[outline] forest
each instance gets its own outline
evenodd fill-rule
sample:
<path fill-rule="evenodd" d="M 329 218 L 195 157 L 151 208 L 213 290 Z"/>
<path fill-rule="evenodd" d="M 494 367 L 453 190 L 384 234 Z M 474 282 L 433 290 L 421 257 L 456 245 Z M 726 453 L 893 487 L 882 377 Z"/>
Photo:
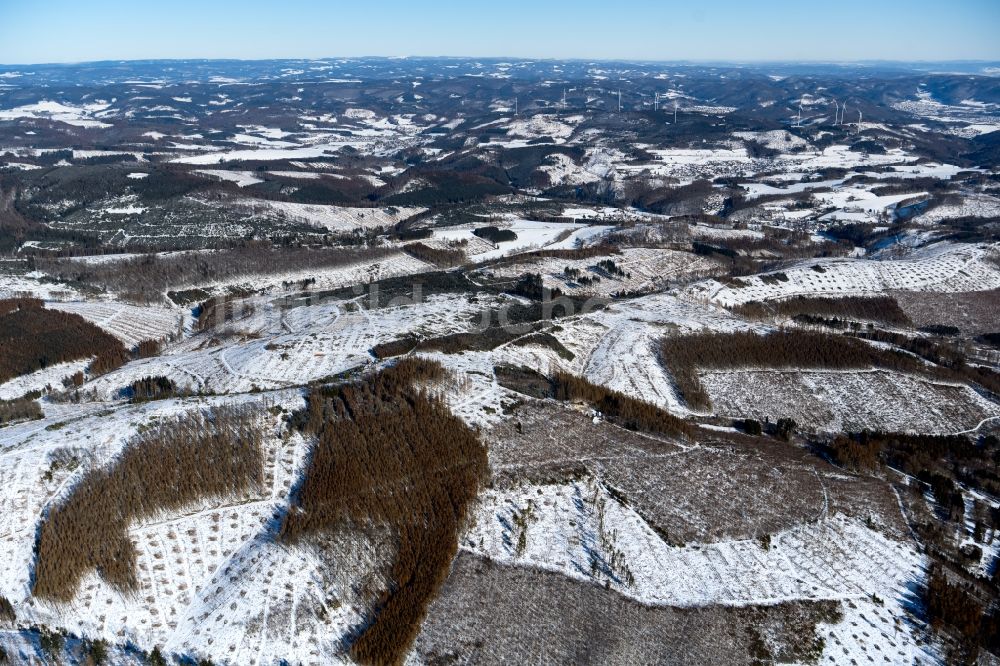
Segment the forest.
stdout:
<path fill-rule="evenodd" d="M 489 241 L 495 245 L 501 242 L 513 241 L 517 240 L 517 235 L 513 230 L 507 229 L 501 229 L 495 226 L 487 226 L 476 228 L 472 233 L 479 237 Z"/>
<path fill-rule="evenodd" d="M 83 576 L 94 569 L 111 585 L 126 593 L 137 584 L 137 554 L 127 531 L 132 524 L 207 498 L 236 498 L 259 492 L 263 480 L 262 417 L 259 407 L 222 406 L 160 422 L 132 438 L 111 465 L 88 470 L 64 499 L 50 507 L 40 526 L 36 548 L 33 595 L 59 601 L 71 601 Z"/>
<path fill-rule="evenodd" d="M 969 663 L 976 663 L 977 647 L 981 645 L 990 650 L 996 650 L 1000 645 L 1000 616 L 995 609 L 990 608 L 988 601 L 984 600 L 973 584 L 951 579 L 947 571 L 938 564 L 931 569 L 927 585 L 926 596 L 927 615 L 932 626 L 939 631 L 946 627 L 955 631 L 958 635 L 961 641 L 959 654 L 963 653 L 970 659 Z"/>
<path fill-rule="evenodd" d="M 454 248 L 444 249 L 431 247 L 421 242 L 415 242 L 407 244 L 403 247 L 403 251 L 413 257 L 441 268 L 449 268 L 463 265 L 467 260 L 465 252 L 458 248 Z"/>
<path fill-rule="evenodd" d="M 124 364 L 131 356 L 119 340 L 78 315 L 47 309 L 38 299 L 0 299 L 0 382 L 61 363 L 95 357 L 90 367 L 93 374 L 101 374 Z"/>
<path fill-rule="evenodd" d="M 486 452 L 475 433 L 453 415 L 441 401 L 414 387 L 414 383 L 440 379 L 445 370 L 436 362 L 407 358 L 381 373 L 352 384 L 311 390 L 307 408 L 292 419 L 306 432 L 317 438 L 298 494 L 281 527 L 280 539 L 287 543 L 314 540 L 337 530 L 363 530 L 372 523 L 390 527 L 396 549 L 388 575 L 393 585 L 379 594 L 371 620 L 351 646 L 352 656 L 366 664 L 401 664 L 417 633 L 431 599 L 446 578 L 470 504 L 489 474 Z"/>

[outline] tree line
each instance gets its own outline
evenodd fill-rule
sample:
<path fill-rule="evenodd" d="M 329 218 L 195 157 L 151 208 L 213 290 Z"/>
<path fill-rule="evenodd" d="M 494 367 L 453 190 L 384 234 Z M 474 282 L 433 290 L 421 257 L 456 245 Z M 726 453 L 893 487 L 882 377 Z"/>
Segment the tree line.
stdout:
<path fill-rule="evenodd" d="M 458 248 L 435 248 L 427 245 L 421 242 L 414 242 L 406 245 L 402 248 L 405 253 L 417 259 L 431 264 L 441 268 L 449 268 L 463 265 L 467 262 L 467 257 L 464 251 Z"/>
<path fill-rule="evenodd" d="M 212 497 L 229 498 L 259 492 L 263 481 L 263 432 L 259 410 L 251 407 L 225 406 L 160 422 L 132 438 L 114 462 L 107 467 L 95 467 L 86 472 L 66 498 L 51 507 L 41 523 L 36 549 L 33 595 L 60 601 L 71 601 L 83 576 L 94 569 L 110 584 L 123 592 L 136 588 L 136 550 L 127 533 L 131 523 L 157 516 L 196 501 Z"/>
<path fill-rule="evenodd" d="M 381 259 L 397 252 L 392 248 L 332 248 L 276 247 L 267 242 L 250 242 L 228 250 L 183 253 L 165 256 L 152 254 L 117 262 L 90 264 L 70 259 L 35 259 L 37 269 L 61 281 L 92 286 L 107 291 L 117 292 L 124 298 L 141 303 L 163 302 L 165 291 L 172 288 L 219 282 L 248 276 L 333 268 Z"/>
<path fill-rule="evenodd" d="M 798 296 L 790 299 L 766 302 L 752 301 L 730 308 L 734 313 L 747 318 L 758 320 L 769 320 L 777 318 L 820 317 L 826 319 L 831 318 L 856 321 L 869 321 L 898 326 L 908 326 L 912 323 L 893 297 L 885 296 L 861 297 L 856 296 L 827 297 Z"/>
<path fill-rule="evenodd" d="M 799 330 L 780 330 L 767 334 L 760 334 L 750 331 L 728 332 L 706 332 L 662 338 L 659 348 L 660 361 L 671 375 L 681 396 L 690 407 L 697 409 L 709 409 L 711 401 L 700 380 L 698 371 L 740 368 L 808 369 L 855 369 L 878 368 L 927 374 L 921 361 L 897 351 L 878 349 L 858 339 L 846 336 Z"/>
<path fill-rule="evenodd" d="M 169 398 L 178 395 L 178 387 L 172 379 L 164 376 L 149 376 L 134 381 L 124 390 L 131 402 L 136 403 Z"/>
<path fill-rule="evenodd" d="M 873 329 L 868 329 L 853 334 L 864 339 L 891 344 L 914 354 L 941 368 L 941 375 L 953 380 L 973 382 L 996 394 L 1000 394 L 1000 373 L 986 366 L 968 362 L 962 349 L 950 343 L 941 343 L 925 337 L 913 337 L 898 333 Z"/>
<path fill-rule="evenodd" d="M 522 263 L 530 263 L 543 258 L 553 258 L 571 260 L 587 259 L 597 257 L 620 254 L 620 249 L 617 245 L 604 243 L 599 245 L 569 249 L 545 249 L 531 251 L 485 261 L 480 266 L 493 266 L 514 265 Z M 571 229 L 571 224 L 566 226 Z"/>
<path fill-rule="evenodd" d="M 0 426 L 16 421 L 41 419 L 44 416 L 40 406 L 34 397 L 30 396 L 25 396 L 11 400 L 0 400 Z"/>
<path fill-rule="evenodd" d="M 518 367 L 507 365 L 498 365 L 493 369 L 498 383 L 506 388 L 538 398 L 549 398 L 562 401 L 587 403 L 609 421 L 630 430 L 660 434 L 672 437 L 693 437 L 695 428 L 686 421 L 673 415 L 653 404 L 614 390 L 592 383 L 580 376 L 560 371 L 548 376 L 526 367 Z"/>

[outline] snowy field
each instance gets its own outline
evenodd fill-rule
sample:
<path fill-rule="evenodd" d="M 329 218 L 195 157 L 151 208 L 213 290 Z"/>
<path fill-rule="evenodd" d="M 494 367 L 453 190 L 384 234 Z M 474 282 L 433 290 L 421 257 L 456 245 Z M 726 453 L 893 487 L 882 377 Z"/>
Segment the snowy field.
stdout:
<path fill-rule="evenodd" d="M 24 359 L 23 367 L 46 367 L 0 384 L 2 402 L 38 391 L 42 419 L 24 422 L 22 405 L 4 405 L 0 427 L 0 598 L 12 602 L 17 623 L 0 622 L 0 646 L 12 663 L 87 665 L 85 640 L 72 636 L 60 657 L 46 657 L 34 625 L 108 641 L 108 664 L 140 665 L 139 652 L 157 646 L 176 662 L 257 666 L 355 663 L 349 648 L 380 610 L 378 594 L 406 581 L 389 580 L 397 538 L 378 524 L 341 526 L 322 544 L 292 545 L 277 538 L 316 441 L 296 417 L 311 389 L 369 375 L 408 355 L 441 363 L 443 375 L 418 385 L 472 429 L 485 448 L 490 471 L 457 535 L 458 554 L 420 623 L 404 664 L 765 662 L 837 665 L 949 663 L 948 639 L 926 625 L 925 586 L 931 566 L 954 546 L 984 551 L 946 565 L 986 578 L 1000 562 L 1000 538 L 982 525 L 1000 510 L 982 448 L 1000 425 L 1000 400 L 964 373 L 740 367 L 698 372 L 711 406 L 700 412 L 685 404 L 661 351 L 664 338 L 702 332 L 773 331 L 737 306 L 805 297 L 891 296 L 911 320 L 886 330 L 952 347 L 972 363 L 996 370 L 1000 249 L 992 219 L 1000 216 L 994 148 L 1000 121 L 989 69 L 963 62 L 965 74 L 914 67 L 910 76 L 829 64 L 813 75 L 778 66 L 531 61 L 327 58 L 229 63 L 177 61 L 156 74 L 156 63 L 0 68 L 0 168 L 9 187 L 0 192 L 0 225 L 12 226 L 0 272 L 0 299 L 36 295 L 50 309 L 78 315 L 131 348 L 146 340 L 164 341 L 162 351 L 100 375 L 88 375 L 89 358 L 49 365 L 49 358 Z M 177 416 L 229 404 L 252 404 L 263 431 L 264 483 L 252 490 L 192 502 L 126 526 L 137 553 L 137 586 L 124 594 L 90 570 L 68 604 L 31 595 L 41 522 L 90 470 L 113 462 L 131 438 Z M 863 473 L 835 463 L 813 444 L 863 429 L 978 438 L 974 455 L 933 461 L 965 502 L 948 505 L 937 489 L 895 469 L 916 469 L 914 458 Z M 160 301 L 140 306 L 103 274 L 149 253 L 226 252 L 248 246 L 262 264 L 188 270 Z M 617 399 L 550 400 L 552 385 L 524 370 L 572 375 L 686 419 L 685 433 L 672 436 L 627 418 L 646 409 Z M 377 258 L 313 269 L 309 258 L 264 255 L 266 246 L 343 246 Z M 528 272 L 569 297 L 550 308 L 511 288 Z M 171 380 L 178 390 L 172 397 L 132 403 L 129 386 L 146 378 Z M 795 419 L 794 436 L 751 436 L 736 419 Z M 38 271 L 62 256 L 84 275 L 66 283 Z M 200 301 L 226 298 L 215 322 L 192 317 Z M 483 329 L 512 306 L 522 329 Z M 517 239 L 495 243 L 473 233 L 487 226 L 513 232 Z M 923 545 L 935 530 L 944 537 L 941 551 Z M 79 371 L 86 377 L 78 391 L 63 382 Z M 851 123 L 833 114 L 846 100 Z"/>
<path fill-rule="evenodd" d="M 851 296 L 880 294 L 890 290 L 945 292 L 984 291 L 1000 287 L 1000 268 L 988 258 L 995 257 L 1000 247 L 942 243 L 921 250 L 906 259 L 881 261 L 841 259 L 813 260 L 779 272 L 765 281 L 761 276 L 738 278 L 735 285 L 724 285 L 714 280 L 694 285 L 687 292 L 692 298 L 712 301 L 726 306 L 798 296 Z"/>
<path fill-rule="evenodd" d="M 105 399 L 114 399 L 125 386 L 138 379 L 149 376 L 167 376 L 179 386 L 200 392 L 236 393 L 296 386 L 372 363 L 374 359 L 369 352 L 375 345 L 395 340 L 405 332 L 420 336 L 433 337 L 471 330 L 474 325 L 474 317 L 491 302 L 484 299 L 472 303 L 464 297 L 434 296 L 419 305 L 403 305 L 372 310 L 362 308 L 356 303 L 340 301 L 306 307 L 283 309 L 280 302 L 263 301 L 255 313 L 248 318 L 227 324 L 230 334 L 217 334 L 214 343 L 202 336 L 188 339 L 156 357 L 138 360 L 87 383 L 85 388 L 96 391 Z"/>
<path fill-rule="evenodd" d="M 604 226 L 585 226 L 554 222 L 544 222 L 521 219 L 472 226 L 463 225 L 453 227 L 437 228 L 433 230 L 432 240 L 447 244 L 466 243 L 466 252 L 473 261 L 481 262 L 535 249 L 570 249 L 591 241 L 611 227 Z M 512 230 L 517 236 L 516 240 L 491 243 L 475 236 L 473 231 L 480 226 L 491 226 Z"/>
<path fill-rule="evenodd" d="M 300 436 L 280 437 L 280 421 L 270 417 L 271 435 L 266 439 L 265 488 L 259 496 L 209 500 L 172 515 L 133 525 L 129 531 L 138 553 L 138 591 L 124 597 L 95 574 L 87 575 L 71 605 L 38 601 L 28 595 L 35 530 L 35 519 L 48 503 L 58 499 L 90 464 L 101 464 L 115 454 L 141 423 L 213 404 L 262 400 L 257 395 L 225 399 L 170 400 L 109 410 L 103 405 L 82 405 L 67 422 L 43 421 L 0 429 L 0 504 L 3 508 L 0 593 L 14 603 L 20 620 L 38 622 L 118 643 L 128 641 L 146 650 L 158 645 L 166 651 L 195 653 L 231 663 L 260 664 L 290 658 L 306 663 L 320 663 L 341 652 L 336 642 L 361 616 L 351 589 L 330 579 L 318 559 L 307 550 L 282 548 L 274 544 L 273 521 L 285 505 L 291 485 L 300 473 L 308 445 Z M 300 393 L 296 391 L 263 396 L 265 402 L 288 409 L 301 405 Z M 363 576 L 363 558 L 353 558 L 355 570 Z M 52 462 L 69 456 L 77 462 L 68 466 Z M 345 603 L 335 610 L 327 605 L 338 598 Z"/>
<path fill-rule="evenodd" d="M 1000 216 L 1000 198 L 992 195 L 973 193 L 962 196 L 960 203 L 948 203 L 935 207 L 916 217 L 915 221 L 920 224 L 932 226 L 944 220 L 968 217 L 988 218 Z"/>
<path fill-rule="evenodd" d="M 721 309 L 700 307 L 664 293 L 614 304 L 603 310 L 562 325 L 563 330 L 554 335 L 577 356 L 571 368 L 594 383 L 623 392 L 675 412 L 686 413 L 687 409 L 678 398 L 671 379 L 658 361 L 657 343 L 664 335 L 708 331 L 731 332 L 755 327 Z"/>
<path fill-rule="evenodd" d="M 820 149 L 809 149 L 798 152 L 784 152 L 774 157 L 752 158 L 744 147 L 684 148 L 658 148 L 642 145 L 636 147 L 644 149 L 654 157 L 655 161 L 636 164 L 619 162 L 613 162 L 613 170 L 620 175 L 647 173 L 654 177 L 676 178 L 682 183 L 688 183 L 699 178 L 724 176 L 749 178 L 758 174 L 781 172 L 795 174 L 799 177 L 805 174 L 829 168 L 840 168 L 864 171 L 866 167 L 893 165 L 907 165 L 917 161 L 917 157 L 900 149 L 890 149 L 884 154 L 871 154 L 852 151 L 848 145 L 836 144 Z"/>
<path fill-rule="evenodd" d="M 84 297 L 77 290 L 67 285 L 48 280 L 41 273 L 32 273 L 24 275 L 13 275 L 0 273 L 0 299 L 15 298 L 26 296 L 36 297 L 48 301 L 55 301 L 74 300 Z"/>
<path fill-rule="evenodd" d="M 49 386 L 57 390 L 62 390 L 62 381 L 80 371 L 85 371 L 92 359 L 86 359 L 77 361 L 55 364 L 41 370 L 17 377 L 0 384 L 0 400 L 13 400 L 33 391 L 45 391 Z"/>
<path fill-rule="evenodd" d="M 270 295 L 301 292 L 303 281 L 310 280 L 310 290 L 320 291 L 358 285 L 363 285 L 395 277 L 418 274 L 434 270 L 434 266 L 402 252 L 398 252 L 374 260 L 334 267 L 291 270 L 284 272 L 242 276 L 211 282 L 195 281 L 189 284 L 175 286 L 176 289 L 198 288 L 224 295 L 232 291 L 260 292 Z"/>
<path fill-rule="evenodd" d="M 283 217 L 315 226 L 333 232 L 349 232 L 359 229 L 375 229 L 389 227 L 420 213 L 424 212 L 426 208 L 412 207 L 372 208 L 357 208 L 272 201 L 253 200 L 244 202 L 256 210 L 272 211 Z"/>
<path fill-rule="evenodd" d="M 740 370 L 704 373 L 700 378 L 713 403 L 713 411 L 720 416 L 776 421 L 780 418 L 792 418 L 803 427 L 828 432 L 858 432 L 865 429 L 898 432 L 953 434 L 974 428 L 984 419 L 1000 415 L 1000 407 L 967 386 L 936 382 L 900 373 L 876 370 L 843 372 L 808 370 L 794 371 Z"/>
<path fill-rule="evenodd" d="M 607 296 L 617 293 L 632 293 L 652 290 L 676 281 L 687 280 L 712 274 L 719 270 L 719 264 L 711 259 L 673 250 L 638 248 L 626 248 L 619 254 L 581 259 L 540 258 L 492 267 L 486 270 L 499 277 L 514 278 L 526 272 L 540 273 L 547 287 L 560 289 L 565 293 L 593 294 Z M 565 273 L 566 268 L 579 271 L 582 276 L 600 279 L 596 284 L 583 285 Z M 603 260 L 612 260 L 626 275 L 612 274 L 596 265 Z"/>
<path fill-rule="evenodd" d="M 97 102 L 81 105 L 72 105 L 49 100 L 44 100 L 39 102 L 0 111 L 0 121 L 23 119 L 47 119 L 85 128 L 110 128 L 111 124 L 95 119 L 95 114 L 108 108 L 112 104 L 105 102 Z"/>
<path fill-rule="evenodd" d="M 264 180 L 255 176 L 253 172 L 245 171 L 232 171 L 220 169 L 213 170 L 211 169 L 194 170 L 195 173 L 222 180 L 236 183 L 240 188 L 264 182 Z"/>
<path fill-rule="evenodd" d="M 119 339 L 129 348 L 137 346 L 139 342 L 146 340 L 163 340 L 172 334 L 188 330 L 192 322 L 191 313 L 186 309 L 174 307 L 141 306 L 109 301 L 63 301 L 47 303 L 49 309 L 58 310 L 79 315 Z"/>
<path fill-rule="evenodd" d="M 547 157 L 545 163 L 538 170 L 547 176 L 551 186 L 568 185 L 578 185 L 601 181 L 601 175 L 593 172 L 585 165 L 577 165 L 569 156 L 562 153 L 556 153 Z"/>
<path fill-rule="evenodd" d="M 853 659 L 881 663 L 910 663 L 924 654 L 911 627 L 894 621 L 911 601 L 912 588 L 924 578 L 926 561 L 911 545 L 888 538 L 859 521 L 835 514 L 771 535 L 768 548 L 753 540 L 668 546 L 634 510 L 618 502 L 599 482 L 585 480 L 564 485 L 525 486 L 518 491 L 488 492 L 482 497 L 473 528 L 463 537 L 462 548 L 500 562 L 560 572 L 566 576 L 607 586 L 622 594 L 648 604 L 679 606 L 774 604 L 784 601 L 829 599 L 844 602 L 844 620 L 823 630 L 828 636 L 822 663 Z M 875 596 L 884 601 L 884 607 L 871 602 Z"/>

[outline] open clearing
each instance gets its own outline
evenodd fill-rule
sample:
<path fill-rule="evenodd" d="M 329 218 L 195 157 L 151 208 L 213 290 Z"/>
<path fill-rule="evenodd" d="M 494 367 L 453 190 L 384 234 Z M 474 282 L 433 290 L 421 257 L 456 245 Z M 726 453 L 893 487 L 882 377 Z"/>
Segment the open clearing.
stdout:
<path fill-rule="evenodd" d="M 701 379 L 711 398 L 716 413 L 734 418 L 776 419 L 789 417 L 808 428 L 830 432 L 872 430 L 942 434 L 961 432 L 974 427 L 983 419 L 1000 414 L 998 406 L 967 386 L 934 382 L 900 373 L 875 370 L 864 372 L 845 372 L 802 370 L 791 372 L 758 370 L 703 373 Z"/>

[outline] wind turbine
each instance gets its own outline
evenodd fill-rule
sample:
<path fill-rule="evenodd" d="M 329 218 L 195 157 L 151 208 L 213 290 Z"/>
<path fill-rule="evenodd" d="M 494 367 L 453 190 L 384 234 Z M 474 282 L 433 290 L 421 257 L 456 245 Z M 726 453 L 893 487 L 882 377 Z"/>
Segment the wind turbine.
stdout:
<path fill-rule="evenodd" d="M 655 92 L 654 101 L 654 111 L 658 110 L 658 92 Z"/>
<path fill-rule="evenodd" d="M 621 91 L 619 87 L 618 94 L 618 110 L 620 114 L 622 110 L 621 94 Z"/>
<path fill-rule="evenodd" d="M 858 110 L 859 116 L 857 128 L 858 128 L 858 133 L 862 132 L 861 131 L 862 117 L 862 112 L 860 108 Z"/>
<path fill-rule="evenodd" d="M 519 98 L 515 97 L 515 116 L 519 115 L 518 114 L 518 99 Z"/>
<path fill-rule="evenodd" d="M 678 103 L 676 99 L 674 102 L 674 124 L 676 125 L 677 121 L 677 117 Z"/>
<path fill-rule="evenodd" d="M 839 103 L 835 100 L 834 99 L 835 111 L 835 116 L 834 123 L 835 127 L 838 123 L 839 117 Z"/>
<path fill-rule="evenodd" d="M 797 121 L 796 125 L 797 127 L 801 127 L 801 103 L 799 103 L 798 108 Z"/>

